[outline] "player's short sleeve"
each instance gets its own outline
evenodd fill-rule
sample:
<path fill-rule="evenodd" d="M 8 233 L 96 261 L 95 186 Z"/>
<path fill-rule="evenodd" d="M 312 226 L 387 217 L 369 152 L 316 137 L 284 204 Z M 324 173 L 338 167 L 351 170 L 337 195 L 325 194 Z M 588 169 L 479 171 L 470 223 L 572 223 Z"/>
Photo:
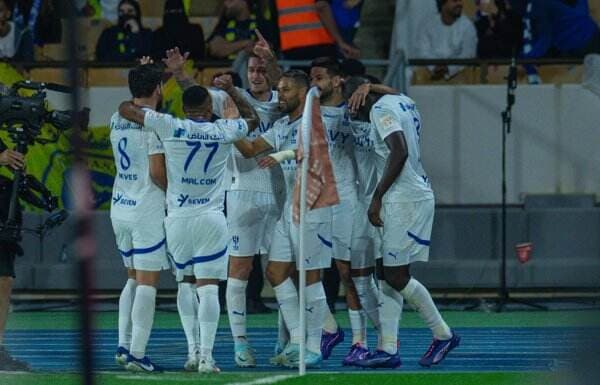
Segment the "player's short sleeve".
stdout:
<path fill-rule="evenodd" d="M 403 131 L 402 125 L 400 120 L 398 116 L 388 109 L 377 106 L 375 106 L 371 113 L 371 121 L 373 125 L 376 129 L 382 139 L 384 139 L 392 133 L 395 132 L 399 132 Z"/>
<path fill-rule="evenodd" d="M 179 125 L 179 120 L 175 118 L 170 115 L 153 111 L 146 111 L 144 119 L 144 129 L 146 130 L 155 132 L 161 140 L 173 136 L 173 134 Z"/>
<path fill-rule="evenodd" d="M 214 123 L 223 135 L 225 143 L 231 143 L 237 141 L 246 137 L 248 133 L 248 126 L 246 121 L 242 119 L 220 119 L 214 122 Z"/>
<path fill-rule="evenodd" d="M 275 151 L 279 151 L 277 140 L 277 134 L 278 128 L 277 130 L 278 125 L 275 125 L 272 127 L 263 134 L 262 133 L 261 138 L 267 142 Z"/>
<path fill-rule="evenodd" d="M 166 153 L 165 152 L 163 144 L 156 133 L 152 132 L 146 132 L 148 147 L 148 155 L 162 154 Z"/>

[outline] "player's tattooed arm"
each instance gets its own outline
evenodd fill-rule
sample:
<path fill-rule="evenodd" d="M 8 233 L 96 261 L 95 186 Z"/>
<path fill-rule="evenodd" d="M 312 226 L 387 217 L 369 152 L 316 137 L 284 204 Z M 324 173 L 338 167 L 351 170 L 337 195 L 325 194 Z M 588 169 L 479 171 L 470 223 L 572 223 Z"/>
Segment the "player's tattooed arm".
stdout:
<path fill-rule="evenodd" d="M 250 132 L 254 130 L 259 125 L 260 120 L 256 111 L 233 85 L 232 77 L 228 74 L 215 77 L 213 84 L 217 87 L 225 91 L 231 98 L 237 107 L 242 119 L 246 121 Z"/>
<path fill-rule="evenodd" d="M 130 121 L 132 121 L 142 125 L 144 124 L 145 112 L 144 110 L 130 101 L 125 101 L 120 104 L 119 109 L 119 114 L 124 118 Z"/>
<path fill-rule="evenodd" d="M 408 156 L 408 149 L 404 135 L 400 130 L 392 133 L 385 138 L 385 142 L 390 151 L 383 174 L 375 190 L 368 212 L 369 221 L 375 226 L 379 227 L 384 226 L 380 216 L 380 212 L 382 204 L 382 199 L 385 194 L 400 175 L 403 169 Z"/>
<path fill-rule="evenodd" d="M 257 156 L 265 152 L 269 151 L 273 149 L 271 145 L 267 141 L 261 137 L 259 137 L 253 141 L 248 140 L 244 139 L 234 142 L 234 144 L 236 147 L 245 158 L 252 158 Z"/>
<path fill-rule="evenodd" d="M 181 89 L 184 90 L 193 86 L 197 85 L 197 82 L 189 75 L 185 73 L 184 69 L 184 65 L 189 56 L 190 52 L 187 52 L 182 55 L 178 47 L 174 48 L 166 51 L 166 57 L 162 59 L 164 64 L 166 65 L 166 71 L 172 73 Z"/>

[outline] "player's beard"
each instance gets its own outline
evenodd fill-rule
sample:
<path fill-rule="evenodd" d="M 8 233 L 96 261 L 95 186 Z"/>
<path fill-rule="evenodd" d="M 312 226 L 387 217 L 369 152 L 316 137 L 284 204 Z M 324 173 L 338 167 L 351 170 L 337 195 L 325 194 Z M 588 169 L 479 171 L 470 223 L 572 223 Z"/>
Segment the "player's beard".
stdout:
<path fill-rule="evenodd" d="M 298 107 L 299 103 L 300 103 L 298 98 L 297 98 L 289 100 L 285 101 L 284 100 L 284 104 L 279 104 L 278 107 L 281 113 L 288 114 L 294 111 Z"/>

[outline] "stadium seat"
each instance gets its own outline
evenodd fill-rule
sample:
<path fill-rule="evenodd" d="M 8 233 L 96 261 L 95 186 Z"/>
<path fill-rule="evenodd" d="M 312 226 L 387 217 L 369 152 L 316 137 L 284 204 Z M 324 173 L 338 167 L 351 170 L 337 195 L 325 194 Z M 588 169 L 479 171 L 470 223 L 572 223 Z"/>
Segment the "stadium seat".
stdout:
<path fill-rule="evenodd" d="M 190 16 L 217 16 L 219 12 L 219 9 L 223 1 L 217 0 L 204 0 L 202 1 L 191 1 L 190 11 L 189 12 Z"/>
<path fill-rule="evenodd" d="M 155 17 L 162 18 L 165 0 L 139 0 L 140 7 L 141 9 L 141 13 L 144 18 L 151 17 Z"/>
<path fill-rule="evenodd" d="M 582 82 L 583 72 L 583 66 L 579 65 L 570 66 L 564 65 L 546 65 L 544 66 L 540 66 L 538 70 L 541 79 L 543 83 L 566 84 L 573 84 L 571 83 L 579 84 Z"/>

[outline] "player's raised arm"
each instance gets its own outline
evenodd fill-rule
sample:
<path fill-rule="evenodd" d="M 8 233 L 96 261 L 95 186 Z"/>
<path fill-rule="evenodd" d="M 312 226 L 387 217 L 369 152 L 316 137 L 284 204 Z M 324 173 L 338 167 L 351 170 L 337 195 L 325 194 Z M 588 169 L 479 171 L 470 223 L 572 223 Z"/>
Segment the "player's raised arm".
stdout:
<path fill-rule="evenodd" d="M 253 131 L 258 126 L 260 119 L 255 110 L 239 92 L 234 86 L 231 75 L 226 74 L 215 78 L 214 83 L 215 86 L 225 91 L 231 98 L 236 105 L 242 119 L 246 121 L 249 131 Z"/>
<path fill-rule="evenodd" d="M 282 71 L 277 62 L 276 56 L 267 40 L 263 36 L 257 28 L 255 31 L 258 40 L 253 49 L 254 54 L 255 54 L 265 61 L 266 67 L 266 75 L 271 85 L 277 84 L 282 74 Z"/>
<path fill-rule="evenodd" d="M 398 91 L 390 87 L 383 84 L 364 83 L 357 88 L 348 100 L 348 107 L 351 112 L 355 112 L 365 105 L 367 97 L 370 92 L 381 94 L 398 94 Z"/>
<path fill-rule="evenodd" d="M 166 66 L 166 71 L 172 73 L 181 89 L 184 90 L 192 86 L 197 85 L 196 81 L 192 77 L 185 73 L 184 69 L 184 65 L 189 56 L 189 52 L 182 54 L 181 53 L 178 47 L 174 47 L 174 48 L 166 51 L 166 56 L 163 60 L 163 62 Z"/>

